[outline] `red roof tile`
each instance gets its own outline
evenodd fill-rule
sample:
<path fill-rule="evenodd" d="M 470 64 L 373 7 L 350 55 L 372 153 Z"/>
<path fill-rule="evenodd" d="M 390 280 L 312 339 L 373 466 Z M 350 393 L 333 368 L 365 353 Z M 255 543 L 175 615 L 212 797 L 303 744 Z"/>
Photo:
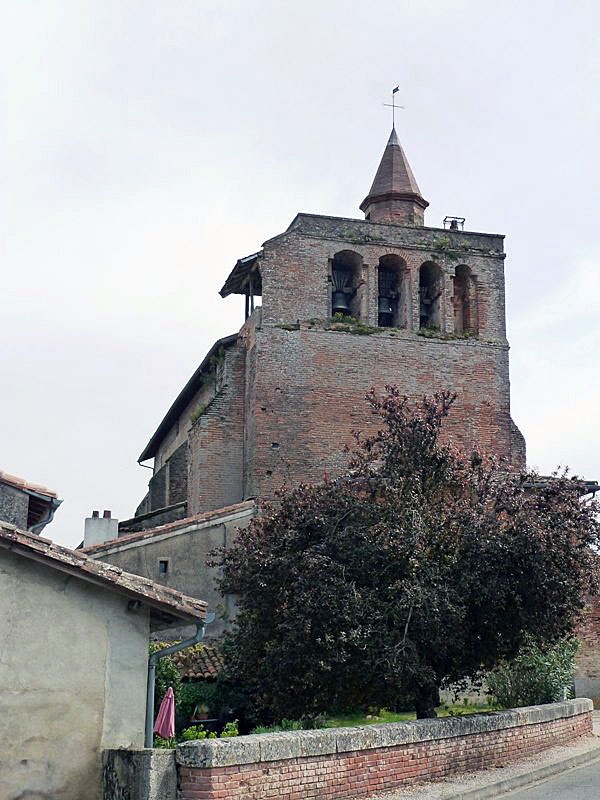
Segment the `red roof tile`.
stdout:
<path fill-rule="evenodd" d="M 223 658 L 220 652 L 215 646 L 201 643 L 194 646 L 178 652 L 170 656 L 170 657 L 175 664 L 182 678 L 189 680 L 199 680 L 214 679 L 224 666 Z"/>
<path fill-rule="evenodd" d="M 166 622 L 173 621 L 198 622 L 205 619 L 207 603 L 188 596 L 168 587 L 163 586 L 143 577 L 126 572 L 116 566 L 92 559 L 81 551 L 77 551 L 55 544 L 50 540 L 21 530 L 7 523 L 0 523 L 0 549 L 6 549 L 24 557 L 43 563 L 47 566 L 73 575 L 83 580 L 115 591 L 140 601 L 149 606 L 155 617 L 164 617 Z"/>
<path fill-rule="evenodd" d="M 93 555 L 104 550 L 116 548 L 120 546 L 143 541 L 164 534 L 187 528 L 195 524 L 200 524 L 233 514 L 247 510 L 251 512 L 256 506 L 255 500 L 248 500 L 242 502 L 171 522 L 157 527 L 121 536 L 117 538 L 98 544 L 82 548 L 78 551 L 83 553 Z"/>
<path fill-rule="evenodd" d="M 32 492 L 54 498 L 58 497 L 57 493 L 41 485 L 31 483 L 22 478 L 5 472 L 0 469 L 0 482 L 9 485 L 27 492 Z"/>

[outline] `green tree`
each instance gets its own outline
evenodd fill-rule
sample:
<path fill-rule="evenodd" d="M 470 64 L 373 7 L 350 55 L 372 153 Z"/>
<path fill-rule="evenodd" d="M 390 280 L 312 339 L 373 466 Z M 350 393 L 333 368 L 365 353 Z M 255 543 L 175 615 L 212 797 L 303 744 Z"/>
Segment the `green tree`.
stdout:
<path fill-rule="evenodd" d="M 571 633 L 586 590 L 592 591 L 595 556 L 590 546 L 598 544 L 597 504 L 580 502 L 580 484 L 562 475 L 546 481 L 531 473 L 516 475 L 478 454 L 460 455 L 440 440 L 440 431 L 454 399 L 447 391 L 413 405 L 392 386 L 382 398 L 371 393 L 367 399 L 382 428 L 370 437 L 357 436 L 346 476 L 282 492 L 275 503 L 238 536 L 236 545 L 219 557 L 223 568 L 222 590 L 239 596 L 239 615 L 225 648 L 229 677 L 245 684 L 261 720 L 305 717 L 334 710 L 380 706 L 392 708 L 412 699 L 419 717 L 433 716 L 441 686 L 477 676 L 516 654 L 526 635 L 551 643 Z"/>

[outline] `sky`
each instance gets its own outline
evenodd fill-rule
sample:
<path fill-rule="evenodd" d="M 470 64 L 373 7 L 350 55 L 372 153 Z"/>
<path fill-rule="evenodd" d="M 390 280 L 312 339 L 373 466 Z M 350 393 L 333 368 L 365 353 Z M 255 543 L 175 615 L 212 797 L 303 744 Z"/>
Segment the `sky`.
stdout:
<path fill-rule="evenodd" d="M 560 464 L 589 479 L 600 479 L 600 253 L 598 193 L 600 182 L 599 4 L 591 1 L 372 0 L 358 4 L 349 0 L 211 0 L 0 0 L 0 312 L 4 336 L 0 425 L 1 469 L 55 489 L 64 502 L 44 534 L 71 547 L 82 539 L 84 518 L 95 508 L 128 519 L 143 496 L 151 473 L 136 461 L 169 406 L 214 341 L 239 329 L 243 321 L 243 297 L 220 298 L 218 292 L 237 259 L 257 251 L 266 239 L 283 231 L 298 211 L 362 218 L 358 207 L 369 188 L 390 131 L 389 92 L 400 84 L 396 128 L 428 206 L 425 224 L 438 227 L 446 213 L 467 217 L 465 229 L 505 234 L 508 337 L 511 345 L 512 415 L 528 441 L 528 464 L 547 474 Z"/>

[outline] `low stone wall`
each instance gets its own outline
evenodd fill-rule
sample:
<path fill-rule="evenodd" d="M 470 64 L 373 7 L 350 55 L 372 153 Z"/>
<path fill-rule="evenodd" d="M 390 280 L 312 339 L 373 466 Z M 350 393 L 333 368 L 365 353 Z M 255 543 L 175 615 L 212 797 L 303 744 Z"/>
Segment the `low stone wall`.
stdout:
<path fill-rule="evenodd" d="M 160 749 L 148 749 L 130 750 L 121 749 L 117 750 L 104 750 L 103 755 L 103 800 L 176 800 L 177 784 L 177 775 L 174 750 Z"/>
<path fill-rule="evenodd" d="M 179 800 L 268 800 L 308 800 L 312 798 L 358 798 L 423 780 L 439 778 L 460 772 L 504 764 L 589 733 L 592 729 L 592 702 L 586 698 L 559 703 L 487 714 L 360 727 L 257 735 L 234 738 L 188 742 L 177 747 L 176 758 L 179 776 Z"/>

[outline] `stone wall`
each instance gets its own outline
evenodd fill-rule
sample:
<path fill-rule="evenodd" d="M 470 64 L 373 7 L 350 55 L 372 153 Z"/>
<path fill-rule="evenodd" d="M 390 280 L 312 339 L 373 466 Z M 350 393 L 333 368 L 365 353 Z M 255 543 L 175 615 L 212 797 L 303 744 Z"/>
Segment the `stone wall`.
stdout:
<path fill-rule="evenodd" d="M 177 789 L 177 775 L 174 750 L 162 749 L 122 750 L 106 750 L 103 754 L 103 797 L 107 800 L 175 800 Z"/>
<path fill-rule="evenodd" d="M 560 703 L 489 714 L 351 728 L 269 734 L 184 743 L 177 748 L 180 800 L 270 800 L 308 800 L 320 798 L 356 798 L 470 770 L 503 765 L 558 744 L 562 744 L 592 732 L 591 700 L 582 699 Z"/>
<path fill-rule="evenodd" d="M 222 597 L 217 588 L 218 570 L 209 565 L 210 555 L 218 547 L 227 547 L 232 543 L 239 528 L 247 525 L 256 512 L 255 505 L 252 501 L 246 502 L 130 535 L 83 550 L 95 559 L 113 564 L 128 572 L 147 577 L 156 582 L 176 589 L 187 595 L 199 598 L 207 602 L 209 610 L 217 612 L 217 620 L 206 628 L 207 639 L 219 637 L 225 629 L 226 622 L 235 612 L 235 602 L 232 596 Z M 178 638 L 187 632 L 179 629 L 161 633 L 162 638 Z M 166 562 L 166 571 L 161 571 L 161 562 Z"/>
<path fill-rule="evenodd" d="M 85 582 L 2 549 L 0 553 L 0 592 L 3 604 L 0 627 L 0 797 L 4 800 L 16 800 L 26 797 L 72 800 L 79 797 L 94 800 L 100 796 L 102 748 L 139 747 L 143 744 L 149 624 L 149 612 L 145 608 L 133 614 L 128 608 L 128 598 Z"/>
<path fill-rule="evenodd" d="M 123 520 L 119 522 L 119 537 L 125 536 L 133 533 L 165 525 L 183 519 L 187 517 L 187 501 L 139 514 L 134 517 L 127 520 Z"/>
<path fill-rule="evenodd" d="M 0 520 L 14 525 L 26 531 L 27 529 L 29 502 L 29 496 L 24 492 L 14 487 L 0 483 Z"/>

